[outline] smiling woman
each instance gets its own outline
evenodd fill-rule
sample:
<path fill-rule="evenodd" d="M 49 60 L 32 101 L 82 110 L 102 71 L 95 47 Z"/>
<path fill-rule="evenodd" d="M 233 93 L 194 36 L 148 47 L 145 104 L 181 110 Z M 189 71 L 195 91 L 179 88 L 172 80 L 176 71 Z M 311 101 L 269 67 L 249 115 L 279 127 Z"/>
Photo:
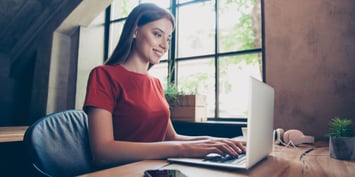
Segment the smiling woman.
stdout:
<path fill-rule="evenodd" d="M 105 64 L 95 67 L 91 72 L 89 78 L 84 109 L 88 115 L 89 133 L 91 149 L 94 163 L 100 167 L 104 167 L 147 159 L 161 159 L 171 157 L 201 157 L 213 152 L 221 154 L 227 153 L 236 156 L 246 149 L 241 143 L 234 140 L 218 138 L 207 136 L 186 136 L 177 134 L 170 119 L 169 106 L 164 96 L 163 88 L 159 80 L 148 73 L 150 67 L 160 62 L 161 57 L 168 51 L 170 40 L 175 24 L 174 17 L 166 10 L 150 3 L 143 3 L 134 8 L 127 19 L 117 46 L 112 55 Z"/>
<path fill-rule="evenodd" d="M 136 29 L 133 35 L 134 40 L 133 51 L 130 55 L 131 58 L 137 58 L 137 59 L 141 58 L 145 61 L 146 61 L 152 65 L 159 63 L 160 59 L 167 51 L 169 47 L 169 43 L 171 38 L 171 34 L 173 30 L 173 26 L 168 19 L 163 18 L 159 20 L 155 21 L 143 26 Z M 144 69 L 143 70 L 146 74 L 148 70 Z M 126 65 L 128 67 L 128 61 Z M 132 61 L 134 60 L 129 60 Z"/>
<path fill-rule="evenodd" d="M 262 81 L 265 77 L 263 48 L 262 18 L 262 0 L 177 0 L 173 1 L 161 0 L 114 0 L 107 14 L 106 28 L 107 32 L 105 43 L 107 47 L 105 51 L 106 55 L 112 53 L 129 12 L 136 5 L 142 2 L 152 2 L 172 12 L 175 16 L 177 22 L 172 38 L 170 49 L 162 58 L 159 63 L 149 70 L 150 74 L 160 79 L 164 88 L 167 88 L 169 84 L 173 83 L 178 89 L 188 93 L 194 93 L 203 95 L 207 95 L 207 116 L 209 120 L 227 121 L 240 121 L 245 120 L 248 113 L 247 90 L 247 81 L 250 75 Z"/>
<path fill-rule="evenodd" d="M 135 42 L 138 30 L 142 30 L 139 28 L 149 23 L 157 20 L 162 21 L 168 21 L 171 23 L 163 24 L 160 21 L 160 25 L 165 26 L 164 29 L 167 30 L 165 35 L 171 36 L 171 34 L 175 26 L 175 20 L 173 16 L 168 11 L 157 6 L 152 4 L 146 3 L 152 6 L 148 7 L 151 11 L 144 11 L 143 6 L 137 6 L 128 17 L 125 24 L 116 48 L 113 52 L 112 56 L 105 63 L 109 65 L 116 64 L 121 64 L 127 61 L 132 49 L 136 45 L 131 45 Z M 170 24 L 170 30 L 168 28 Z M 158 23 L 157 21 L 153 23 Z M 150 27 L 152 26 L 154 25 L 150 25 Z"/>

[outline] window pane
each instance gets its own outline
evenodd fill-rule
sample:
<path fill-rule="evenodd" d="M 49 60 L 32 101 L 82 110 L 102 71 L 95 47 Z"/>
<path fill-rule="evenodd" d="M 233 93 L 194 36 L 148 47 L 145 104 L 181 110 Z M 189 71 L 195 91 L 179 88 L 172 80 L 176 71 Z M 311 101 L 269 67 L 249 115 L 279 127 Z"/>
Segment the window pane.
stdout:
<path fill-rule="evenodd" d="M 167 79 L 168 75 L 167 77 L 168 69 L 168 63 L 166 62 L 162 63 L 160 63 L 155 65 L 149 70 L 149 74 L 155 77 L 159 78 L 162 84 L 164 89 L 166 88 L 167 84 Z"/>
<path fill-rule="evenodd" d="M 214 52 L 214 39 L 215 33 L 214 26 L 215 22 L 214 9 L 214 4 L 212 1 L 202 2 L 196 3 L 189 5 L 183 6 L 178 8 L 177 17 L 177 57 L 183 57 L 200 55 L 213 54 Z"/>
<path fill-rule="evenodd" d="M 182 3 L 194 1 L 195 0 L 179 0 L 176 2 L 181 3 Z"/>
<path fill-rule="evenodd" d="M 138 5 L 139 1 L 140 0 L 113 0 L 111 6 L 111 20 L 119 19 L 120 18 L 124 18 L 128 16 L 128 15 L 135 6 Z"/>
<path fill-rule="evenodd" d="M 261 23 L 260 0 L 237 0 L 233 1 L 225 0 L 220 0 L 219 17 L 219 28 L 220 32 L 219 37 L 220 37 L 219 44 L 219 48 L 220 52 L 228 52 L 232 51 L 252 49 L 261 47 Z"/>
<path fill-rule="evenodd" d="M 230 118 L 246 118 L 248 113 L 248 96 L 249 90 L 248 79 L 250 75 L 262 81 L 261 57 L 261 53 L 259 54 L 251 54 L 235 56 L 222 57 L 219 59 L 220 63 L 219 69 L 220 73 L 220 77 L 219 84 L 220 88 L 219 99 L 219 117 Z"/>
<path fill-rule="evenodd" d="M 184 61 L 180 61 L 176 64 L 178 64 L 178 68 L 177 79 L 178 88 L 186 93 L 195 93 L 202 94 L 207 96 L 207 117 L 214 117 L 215 103 L 215 76 L 214 61 L 212 57 L 207 59 L 190 60 Z"/>
<path fill-rule="evenodd" d="M 170 0 L 142 0 L 142 3 L 147 2 L 153 3 L 163 8 L 167 8 L 166 9 L 170 7 Z"/>

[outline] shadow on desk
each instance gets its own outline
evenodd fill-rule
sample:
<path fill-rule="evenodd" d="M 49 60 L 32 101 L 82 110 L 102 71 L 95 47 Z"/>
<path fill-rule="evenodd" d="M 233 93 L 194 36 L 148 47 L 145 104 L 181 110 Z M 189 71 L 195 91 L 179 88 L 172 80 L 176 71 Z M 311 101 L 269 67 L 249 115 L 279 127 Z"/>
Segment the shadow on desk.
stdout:
<path fill-rule="evenodd" d="M 24 144 L 23 139 L 24 134 L 28 127 L 29 126 L 10 126 L 6 127 L 0 127 L 0 176 L 5 177 L 33 177 L 40 176 L 34 168 L 32 168 L 31 162 Z"/>
<path fill-rule="evenodd" d="M 5 177 L 39 177 L 41 176 L 33 167 L 32 169 L 30 158 L 29 158 L 27 153 L 23 142 L 21 141 L 15 141 L 11 142 L 4 142 L 0 143 L 0 176 Z"/>

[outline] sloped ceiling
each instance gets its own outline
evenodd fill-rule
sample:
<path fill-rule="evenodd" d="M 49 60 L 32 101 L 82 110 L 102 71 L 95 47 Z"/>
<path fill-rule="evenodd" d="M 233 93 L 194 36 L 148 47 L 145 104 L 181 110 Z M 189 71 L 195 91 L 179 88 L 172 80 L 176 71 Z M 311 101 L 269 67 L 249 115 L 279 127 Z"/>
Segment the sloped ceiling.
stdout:
<path fill-rule="evenodd" d="M 113 1 L 111 0 L 0 0 L 0 55 L 16 58 L 22 51 L 36 35 L 38 35 L 39 31 L 52 20 L 59 20 L 61 19 L 55 17 L 60 15 L 68 16 L 68 19 L 64 20 L 60 30 L 63 31 L 68 30 L 74 26 L 83 25 L 87 25 L 101 12 Z M 71 9 L 76 7 L 76 9 Z"/>
<path fill-rule="evenodd" d="M 30 28 L 35 28 L 32 26 L 41 24 L 37 20 L 42 18 L 39 18 L 44 11 L 56 8 L 59 4 L 66 1 L 60 0 L 2 0 L 0 6 L 0 53 L 8 55 L 10 52 L 16 45 L 20 40 L 20 39 L 24 37 Z"/>

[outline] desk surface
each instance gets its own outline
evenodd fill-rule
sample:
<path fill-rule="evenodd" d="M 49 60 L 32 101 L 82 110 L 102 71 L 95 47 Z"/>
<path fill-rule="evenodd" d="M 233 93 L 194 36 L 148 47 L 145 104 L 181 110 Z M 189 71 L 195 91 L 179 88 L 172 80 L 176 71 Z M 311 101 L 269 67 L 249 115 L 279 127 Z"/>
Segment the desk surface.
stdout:
<path fill-rule="evenodd" d="M 7 142 L 22 141 L 26 130 L 27 130 L 28 126 L 11 126 L 7 127 L 0 127 L 0 142 Z"/>
<path fill-rule="evenodd" d="M 262 176 L 275 177 L 296 177 L 301 176 L 314 177 L 318 176 L 327 177 L 339 176 L 340 177 L 351 177 L 355 176 L 355 161 L 343 161 L 330 158 L 329 153 L 328 144 L 323 142 L 312 146 L 307 145 L 295 148 L 291 147 L 274 146 L 272 153 L 265 159 L 249 170 L 234 170 L 220 169 L 208 167 L 196 166 L 192 166 L 180 164 L 169 163 L 164 160 L 146 160 L 121 166 L 103 170 L 83 175 L 80 177 L 143 177 L 144 170 L 161 168 L 172 169 L 178 169 L 184 173 L 189 177 L 216 177 L 220 176 L 227 177 L 243 177 L 247 176 L 258 177 Z M 312 150 L 307 153 L 306 154 L 307 150 Z"/>

